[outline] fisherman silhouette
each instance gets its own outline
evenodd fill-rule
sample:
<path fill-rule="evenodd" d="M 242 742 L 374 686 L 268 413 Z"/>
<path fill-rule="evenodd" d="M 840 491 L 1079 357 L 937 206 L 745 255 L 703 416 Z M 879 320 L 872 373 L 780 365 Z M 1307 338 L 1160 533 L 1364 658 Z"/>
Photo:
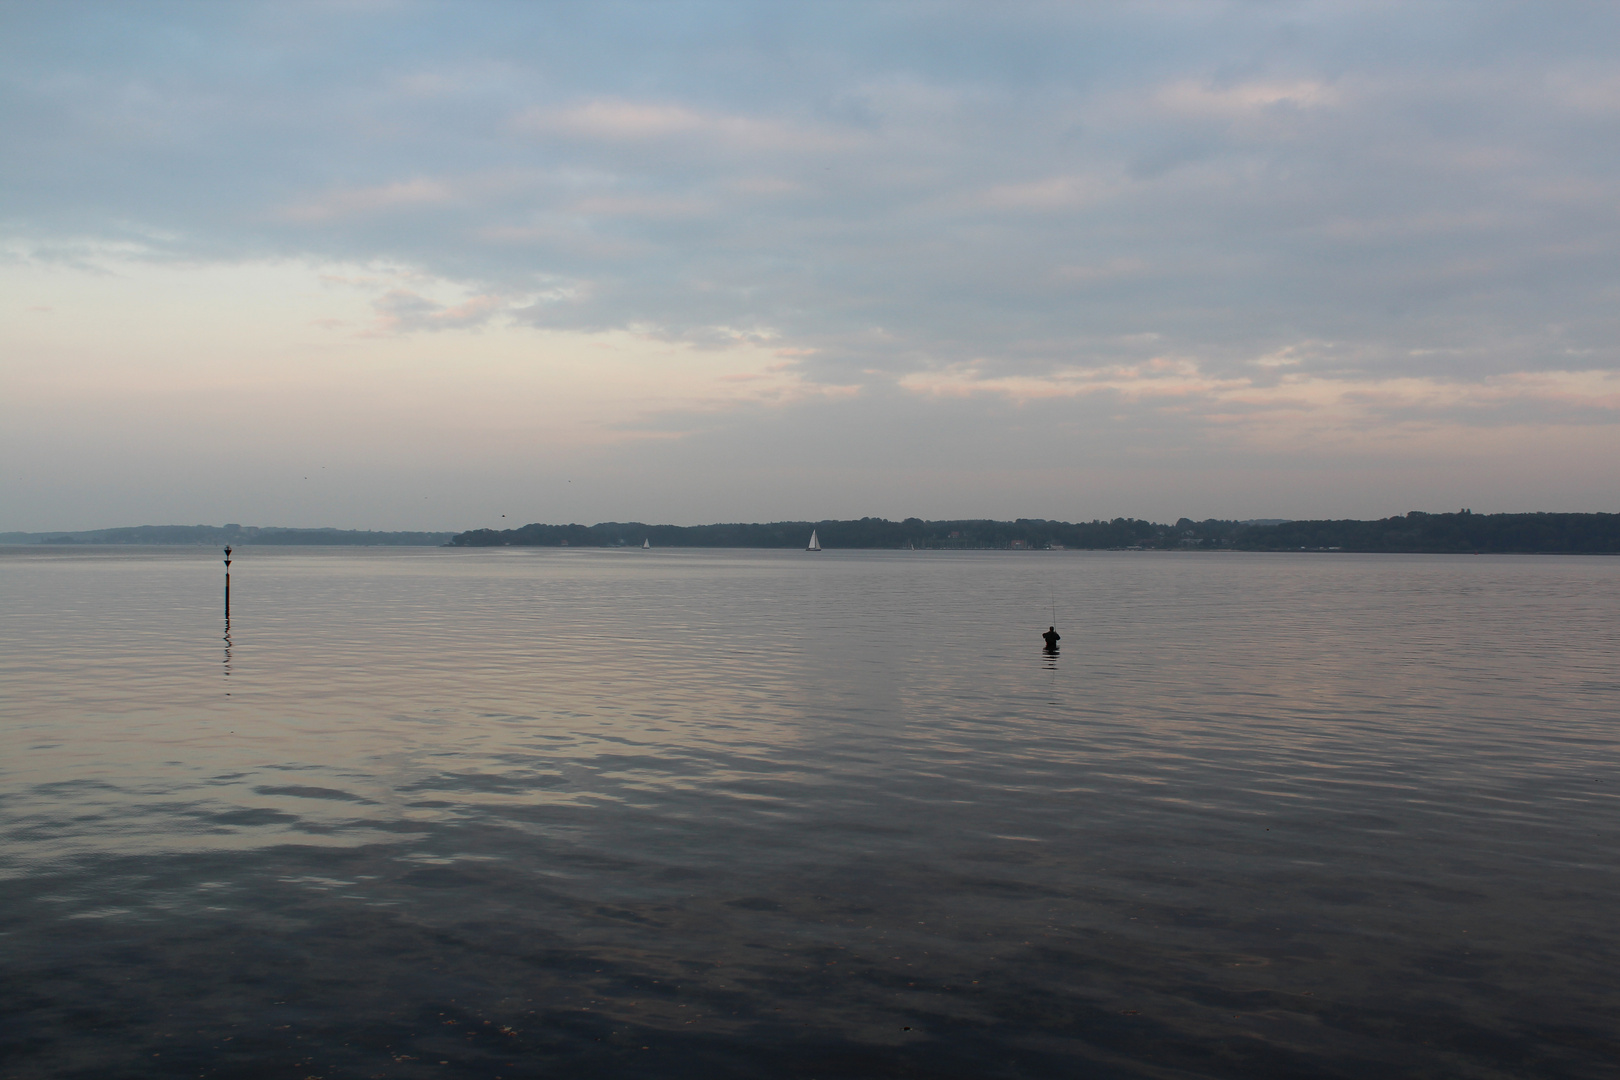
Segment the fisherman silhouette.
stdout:
<path fill-rule="evenodd" d="M 1048 630 L 1042 636 L 1045 642 L 1044 651 L 1055 653 L 1058 649 L 1058 641 L 1062 638 L 1056 631 L 1054 626 L 1050 626 Z"/>

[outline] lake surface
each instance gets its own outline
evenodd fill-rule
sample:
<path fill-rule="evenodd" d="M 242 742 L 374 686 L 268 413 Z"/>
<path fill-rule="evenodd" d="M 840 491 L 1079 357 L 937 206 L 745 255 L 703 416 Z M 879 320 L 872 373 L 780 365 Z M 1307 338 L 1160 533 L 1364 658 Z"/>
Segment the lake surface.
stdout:
<path fill-rule="evenodd" d="M 1620 558 L 1088 553 L 648 551 L 244 548 L 235 555 L 232 622 L 221 618 L 222 565 L 212 549 L 0 549 L 0 1077 L 1615 1077 L 1620 1056 Z M 1064 641 L 1055 659 L 1039 649 L 1053 610 Z"/>

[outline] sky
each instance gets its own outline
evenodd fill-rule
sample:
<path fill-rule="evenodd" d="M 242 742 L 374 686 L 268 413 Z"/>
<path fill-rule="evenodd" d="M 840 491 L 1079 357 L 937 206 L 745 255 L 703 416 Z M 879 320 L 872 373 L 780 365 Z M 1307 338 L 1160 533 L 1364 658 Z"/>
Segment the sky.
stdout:
<path fill-rule="evenodd" d="M 1620 512 L 1620 6 L 1603 3 L 590 3 L 38 3 L 0 2 L 0 530 L 49 530 L 183 522 L 431 530 L 614 519 L 677 523 L 837 518 L 1381 517 L 1413 510 Z"/>

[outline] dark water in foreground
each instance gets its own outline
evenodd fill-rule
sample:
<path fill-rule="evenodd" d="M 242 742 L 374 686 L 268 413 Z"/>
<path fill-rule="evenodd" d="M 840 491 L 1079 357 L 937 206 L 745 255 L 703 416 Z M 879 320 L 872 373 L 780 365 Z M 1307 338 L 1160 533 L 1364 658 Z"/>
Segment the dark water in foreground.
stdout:
<path fill-rule="evenodd" d="M 0 569 L 0 1077 L 757 1077 L 1599 1077 L 1620 1070 L 1616 864 L 1620 849 L 1620 560 L 1525 557 L 251 549 L 238 554 L 229 641 L 218 608 L 221 566 L 212 550 L 7 550 Z M 1053 601 L 1065 642 L 1055 662 L 1038 651 Z"/>

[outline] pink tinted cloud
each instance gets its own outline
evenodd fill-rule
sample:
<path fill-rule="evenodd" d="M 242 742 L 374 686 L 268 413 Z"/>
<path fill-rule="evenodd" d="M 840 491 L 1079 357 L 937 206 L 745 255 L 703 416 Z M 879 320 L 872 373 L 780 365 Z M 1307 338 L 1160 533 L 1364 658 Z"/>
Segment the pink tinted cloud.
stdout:
<path fill-rule="evenodd" d="M 403 333 L 422 330 L 466 329 L 483 325 L 507 307 L 502 297 L 486 294 L 471 297 L 457 304 L 446 305 L 405 289 L 396 288 L 389 291 L 372 303 L 378 313 L 380 330 L 389 333 Z"/>
<path fill-rule="evenodd" d="M 650 103 L 611 99 L 599 99 L 564 108 L 532 108 L 519 113 L 512 122 L 515 128 L 528 134 L 565 136 L 602 142 L 640 143 L 678 139 L 748 150 L 784 150 L 822 153 L 850 149 L 862 141 L 859 133 L 822 124 L 801 124 L 734 114 L 702 112 L 677 103 Z"/>
<path fill-rule="evenodd" d="M 363 216 L 428 205 L 445 204 L 453 199 L 452 187 L 442 181 L 421 179 L 376 186 L 335 190 L 310 201 L 285 208 L 280 214 L 284 219 L 304 223 L 313 223 L 350 217 Z"/>

